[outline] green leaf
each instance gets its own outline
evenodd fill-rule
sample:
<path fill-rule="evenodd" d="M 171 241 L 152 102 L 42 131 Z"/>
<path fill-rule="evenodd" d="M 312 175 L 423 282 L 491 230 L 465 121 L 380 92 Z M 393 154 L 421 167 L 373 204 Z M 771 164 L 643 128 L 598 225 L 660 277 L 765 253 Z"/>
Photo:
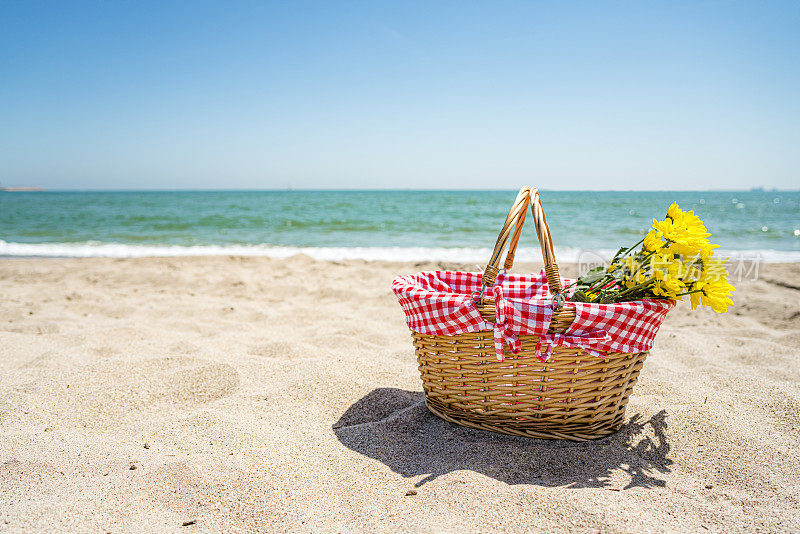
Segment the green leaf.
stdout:
<path fill-rule="evenodd" d="M 606 275 L 605 267 L 596 267 L 580 278 L 579 281 L 580 284 L 589 286 L 598 281 Z"/>

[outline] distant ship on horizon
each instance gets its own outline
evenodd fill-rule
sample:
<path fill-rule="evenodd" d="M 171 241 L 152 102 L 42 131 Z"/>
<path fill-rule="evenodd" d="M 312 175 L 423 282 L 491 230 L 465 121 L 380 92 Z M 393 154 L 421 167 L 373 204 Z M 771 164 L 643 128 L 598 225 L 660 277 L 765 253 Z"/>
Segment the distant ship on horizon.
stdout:
<path fill-rule="evenodd" d="M 46 190 L 42 187 L 34 186 L 3 186 L 0 183 L 0 192 L 41 192 Z"/>

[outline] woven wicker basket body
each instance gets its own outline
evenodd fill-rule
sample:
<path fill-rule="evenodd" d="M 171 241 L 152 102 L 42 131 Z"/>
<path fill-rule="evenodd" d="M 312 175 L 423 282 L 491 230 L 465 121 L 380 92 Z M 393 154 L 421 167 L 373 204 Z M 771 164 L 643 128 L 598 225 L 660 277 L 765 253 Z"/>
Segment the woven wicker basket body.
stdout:
<path fill-rule="evenodd" d="M 527 437 L 583 441 L 600 438 L 616 432 L 622 426 L 626 404 L 648 353 L 608 353 L 605 358 L 598 358 L 578 348 L 553 347 L 551 359 L 543 363 L 534 353 L 538 336 L 520 336 L 521 352 L 513 354 L 507 349 L 505 361 L 497 361 L 492 330 L 454 335 L 429 335 L 412 332 L 428 410 L 443 419 L 466 426 Z M 562 289 L 549 232 L 537 191 L 523 188 L 506 221 L 483 277 L 483 285 L 490 288 L 495 282 L 500 257 L 514 227 L 504 268 L 510 269 L 527 208 L 531 206 L 538 235 L 542 248 L 549 288 L 556 298 Z M 554 312 L 549 332 L 564 333 L 575 319 L 575 310 L 568 303 Z M 477 307 L 487 321 L 494 322 L 495 305 L 491 299 L 483 299 Z"/>
<path fill-rule="evenodd" d="M 604 360 L 587 354 L 579 349 L 556 347 L 549 362 L 543 362 L 532 353 L 537 341 L 536 336 L 520 336 L 523 350 L 499 363 L 496 358 L 492 331 L 451 336 L 437 336 L 414 333 L 413 336 L 428 409 L 439 417 L 465 426 L 529 437 L 554 439 L 589 440 L 612 434 L 621 427 L 627 402 L 647 353 L 610 353 Z"/>

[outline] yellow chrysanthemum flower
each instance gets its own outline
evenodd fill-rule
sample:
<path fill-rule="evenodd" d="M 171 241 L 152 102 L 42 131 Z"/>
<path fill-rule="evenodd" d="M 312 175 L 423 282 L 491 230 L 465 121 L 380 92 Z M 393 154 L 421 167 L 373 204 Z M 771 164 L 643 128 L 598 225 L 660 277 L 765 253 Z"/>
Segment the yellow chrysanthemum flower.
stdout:
<path fill-rule="evenodd" d="M 673 299 L 680 299 L 677 295 L 686 291 L 686 285 L 683 279 L 686 273 L 686 269 L 682 262 L 672 254 L 664 254 L 651 256 L 651 273 L 655 280 L 653 288 L 654 295 L 661 296 Z"/>
<path fill-rule="evenodd" d="M 701 256 L 709 256 L 713 254 L 715 249 L 720 247 L 720 245 L 716 244 L 708 243 L 703 247 L 701 248 L 700 253 Z"/>
<path fill-rule="evenodd" d="M 686 292 L 686 287 L 680 279 L 676 278 L 666 278 L 668 279 L 653 282 L 653 293 L 658 296 L 662 296 L 674 300 L 680 300 L 683 298 L 679 295 Z"/>
<path fill-rule="evenodd" d="M 707 239 L 710 234 L 701 230 L 697 227 L 690 228 L 683 224 L 681 220 L 675 220 L 668 218 L 662 221 L 656 221 L 654 218 L 653 228 L 660 233 L 669 243 L 669 248 L 670 252 L 687 256 L 693 256 L 708 248 L 710 244 Z"/>
<path fill-rule="evenodd" d="M 697 292 L 690 293 L 690 299 L 691 309 L 693 310 L 702 304 L 701 297 L 702 299 L 702 293 L 699 291 Z M 699 282 L 692 285 L 693 290 L 697 289 L 698 290 L 702 289 Z"/>
<path fill-rule="evenodd" d="M 643 247 L 645 251 L 652 252 L 657 252 L 663 248 L 667 244 L 662 238 L 662 233 L 654 229 L 651 229 L 644 238 L 643 243 Z"/>
<path fill-rule="evenodd" d="M 672 253 L 688 256 L 693 256 L 705 251 L 712 250 L 716 247 L 708 242 L 710 235 L 702 221 L 692 211 L 686 212 L 680 209 L 677 203 L 673 203 L 670 207 L 666 218 L 662 221 L 653 220 L 653 228 L 658 234 L 669 242 L 669 248 Z"/>
<path fill-rule="evenodd" d="M 700 279 L 702 275 L 702 262 L 699 261 L 699 258 L 689 258 L 683 265 L 684 272 L 681 278 L 688 284 L 692 282 Z"/>
<path fill-rule="evenodd" d="M 707 282 L 712 281 L 717 281 L 721 280 L 727 282 L 728 272 L 725 266 L 729 258 L 720 259 L 710 256 L 702 258 L 702 271 L 700 277 L 700 279 Z"/>
<path fill-rule="evenodd" d="M 710 235 L 701 219 L 691 211 L 686 212 L 680 209 L 677 203 L 673 203 L 668 210 L 667 218 L 672 219 L 676 225 L 685 227 L 690 233 L 698 235 L 705 234 L 705 237 L 709 237 Z"/>
<path fill-rule="evenodd" d="M 622 262 L 622 267 L 625 278 L 625 282 L 626 287 L 630 288 L 645 282 L 646 280 L 646 275 L 642 264 L 634 257 L 627 257 Z"/>
<path fill-rule="evenodd" d="M 703 305 L 711 307 L 716 313 L 723 313 L 727 311 L 727 307 L 734 304 L 731 298 L 731 294 L 736 288 L 724 280 L 707 281 L 701 280 L 692 285 L 694 290 L 699 290 L 698 294 L 693 292 L 691 300 L 692 308 L 696 308 L 698 304 L 702 303 Z M 695 296 L 698 295 L 699 299 Z"/>

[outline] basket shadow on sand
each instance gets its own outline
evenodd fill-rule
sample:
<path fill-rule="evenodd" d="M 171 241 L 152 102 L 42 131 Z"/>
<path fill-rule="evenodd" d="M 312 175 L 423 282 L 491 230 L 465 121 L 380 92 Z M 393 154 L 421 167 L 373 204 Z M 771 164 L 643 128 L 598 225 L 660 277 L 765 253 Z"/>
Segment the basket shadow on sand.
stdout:
<path fill-rule="evenodd" d="M 535 484 L 544 486 L 591 487 L 620 487 L 611 478 L 611 474 L 622 469 L 631 479 L 623 489 L 634 487 L 662 487 L 666 484 L 657 475 L 669 472 L 672 461 L 667 458 L 670 448 L 665 435 L 667 413 L 663 410 L 646 420 L 635 414 L 619 432 L 606 438 L 589 442 L 573 442 L 524 438 L 467 428 L 444 421 L 427 411 L 422 393 L 392 388 L 380 388 L 374 390 L 350 407 L 333 426 L 336 437 L 351 450 L 378 460 L 405 477 L 425 476 L 416 486 L 453 471 L 470 470 L 509 484 Z"/>

